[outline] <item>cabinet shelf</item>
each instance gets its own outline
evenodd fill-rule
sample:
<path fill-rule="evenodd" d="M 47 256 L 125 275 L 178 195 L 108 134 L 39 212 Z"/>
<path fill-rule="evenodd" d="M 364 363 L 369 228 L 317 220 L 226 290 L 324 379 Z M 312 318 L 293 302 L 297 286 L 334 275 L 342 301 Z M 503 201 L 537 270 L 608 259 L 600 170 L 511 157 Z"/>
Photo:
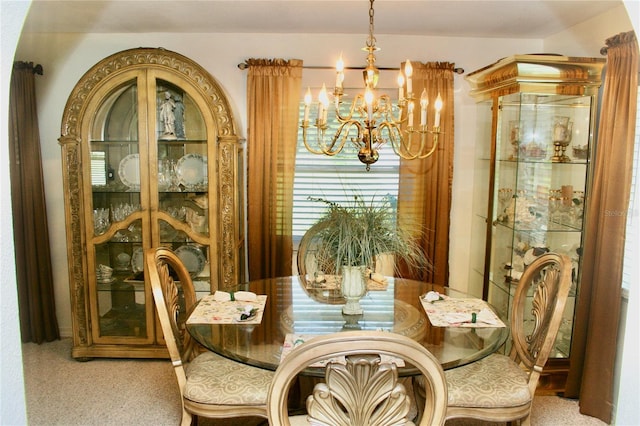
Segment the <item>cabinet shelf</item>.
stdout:
<path fill-rule="evenodd" d="M 493 223 L 497 226 L 506 228 L 511 231 L 530 233 L 545 233 L 549 232 L 558 233 L 566 232 L 571 233 L 573 232 L 582 233 L 582 224 L 571 224 L 553 221 L 548 221 L 543 223 L 537 222 L 528 224 L 524 224 L 496 221 Z"/>

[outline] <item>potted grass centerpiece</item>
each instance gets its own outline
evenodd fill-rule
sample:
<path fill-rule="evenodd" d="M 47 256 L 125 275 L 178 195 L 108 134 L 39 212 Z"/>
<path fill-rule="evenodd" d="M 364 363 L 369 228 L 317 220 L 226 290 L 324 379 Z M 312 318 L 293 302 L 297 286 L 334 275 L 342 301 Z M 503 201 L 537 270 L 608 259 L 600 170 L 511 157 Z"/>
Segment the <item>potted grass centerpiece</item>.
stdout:
<path fill-rule="evenodd" d="M 327 210 L 314 226 L 317 231 L 314 237 L 316 243 L 315 252 L 316 260 L 325 272 L 341 275 L 341 290 L 346 302 L 342 313 L 349 315 L 361 314 L 360 298 L 366 293 L 367 271 L 375 271 L 375 264 L 377 257 L 383 254 L 393 255 L 397 259 L 401 258 L 409 267 L 428 267 L 429 263 L 423 251 L 404 227 L 398 225 L 395 212 L 387 198 L 366 200 L 356 194 L 350 203 L 342 204 L 330 201 L 323 198 L 310 198 L 310 200 L 327 204 Z M 394 261 L 396 271 L 398 262 Z"/>

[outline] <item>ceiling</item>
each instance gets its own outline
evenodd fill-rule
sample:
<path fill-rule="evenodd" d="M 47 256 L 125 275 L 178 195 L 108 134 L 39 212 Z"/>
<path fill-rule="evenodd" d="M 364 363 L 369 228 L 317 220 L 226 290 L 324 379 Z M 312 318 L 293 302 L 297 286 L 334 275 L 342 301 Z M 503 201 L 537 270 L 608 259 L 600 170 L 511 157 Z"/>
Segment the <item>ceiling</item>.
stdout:
<path fill-rule="evenodd" d="M 151 33 L 155 32 L 178 33 L 343 33 L 366 34 L 368 30 L 368 2 L 364 0 L 210 0 L 189 1 L 185 0 L 139 0 L 85 1 L 33 0 L 24 28 L 24 32 L 121 33 Z M 473 0 L 377 0 L 374 5 L 375 34 L 424 35 L 457 37 L 544 38 L 621 5 L 621 0 L 584 1 L 580 0 L 503 0 L 495 1 Z"/>

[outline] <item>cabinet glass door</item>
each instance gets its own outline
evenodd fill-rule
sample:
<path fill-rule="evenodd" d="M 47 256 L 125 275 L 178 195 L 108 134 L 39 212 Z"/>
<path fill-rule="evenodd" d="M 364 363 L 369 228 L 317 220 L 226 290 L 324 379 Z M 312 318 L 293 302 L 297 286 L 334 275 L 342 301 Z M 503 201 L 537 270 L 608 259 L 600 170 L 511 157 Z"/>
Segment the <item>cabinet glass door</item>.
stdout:
<path fill-rule="evenodd" d="M 158 207 L 152 218 L 153 236 L 160 239 L 153 244 L 172 248 L 181 259 L 190 273 L 197 291 L 204 293 L 210 292 L 210 262 L 209 197 L 210 177 L 209 168 L 207 127 L 199 106 L 189 94 L 176 85 L 162 79 L 156 79 L 156 125 L 154 131 L 156 145 L 154 163 L 158 168 L 151 173 L 158 178 L 151 183 L 152 193 L 156 194 L 154 201 Z"/>
<path fill-rule="evenodd" d="M 548 251 L 569 255 L 572 260 L 574 282 L 553 357 L 560 358 L 569 356 L 575 296 L 580 274 L 580 263 L 583 234 L 583 214 L 586 196 L 589 140 L 590 141 L 591 97 L 517 93 L 500 98 L 496 142 L 493 209 L 493 228 L 490 259 L 489 300 L 503 315 L 508 315 L 517 284 L 527 266 L 538 256 Z"/>
<path fill-rule="evenodd" d="M 150 342 L 153 337 L 151 310 L 147 309 L 150 300 L 143 281 L 137 280 L 136 275 L 142 273 L 142 251 L 148 232 L 148 221 L 144 217 L 148 207 L 143 190 L 147 174 L 141 166 L 145 164 L 145 140 L 146 132 L 139 119 L 139 75 L 130 76 L 104 96 L 92 115 L 93 119 L 89 126 L 89 169 L 85 169 L 91 189 L 91 208 L 87 210 L 87 220 L 89 281 L 92 292 L 92 323 L 95 341 L 110 341 L 121 338 Z"/>

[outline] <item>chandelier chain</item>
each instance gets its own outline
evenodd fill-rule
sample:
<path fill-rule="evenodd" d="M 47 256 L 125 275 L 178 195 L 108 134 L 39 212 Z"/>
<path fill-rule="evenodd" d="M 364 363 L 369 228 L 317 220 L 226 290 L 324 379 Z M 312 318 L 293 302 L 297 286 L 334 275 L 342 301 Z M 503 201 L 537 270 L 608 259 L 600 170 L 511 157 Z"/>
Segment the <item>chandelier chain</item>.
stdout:
<path fill-rule="evenodd" d="M 369 48 L 375 47 L 376 39 L 375 41 L 374 32 L 374 10 L 373 6 L 374 0 L 370 0 L 369 19 L 369 37 L 366 44 L 367 44 L 368 49 Z"/>

